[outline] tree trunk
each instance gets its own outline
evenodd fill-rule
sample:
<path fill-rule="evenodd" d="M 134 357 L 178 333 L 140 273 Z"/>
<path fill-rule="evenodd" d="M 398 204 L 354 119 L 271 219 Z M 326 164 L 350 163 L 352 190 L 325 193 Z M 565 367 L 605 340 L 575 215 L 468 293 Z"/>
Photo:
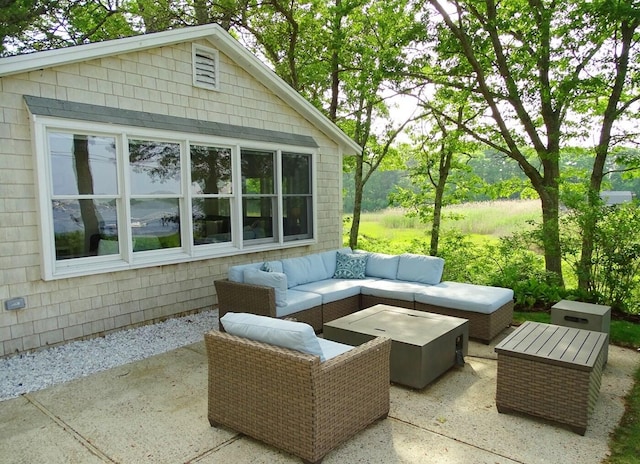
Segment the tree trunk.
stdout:
<path fill-rule="evenodd" d="M 559 281 L 557 282 L 560 286 L 564 285 L 562 269 L 562 258 L 560 240 L 559 215 L 559 195 L 557 187 L 545 187 L 545 193 L 540 195 L 542 211 L 542 224 L 544 247 L 545 268 L 547 272 L 555 274 Z"/>
<path fill-rule="evenodd" d="M 89 159 L 88 137 L 74 136 L 74 159 L 77 181 L 78 193 L 82 195 L 91 195 L 94 193 L 92 176 Z M 84 229 L 84 256 L 96 255 L 97 251 L 100 233 L 99 226 L 99 222 L 93 199 L 79 199 L 80 211 Z"/>
<path fill-rule="evenodd" d="M 599 204 L 599 195 L 604 174 L 604 169 L 609 150 L 613 125 L 618 116 L 618 107 L 624 87 L 628 71 L 629 53 L 635 30 L 639 24 L 639 20 L 631 22 L 625 20 L 621 26 L 621 34 L 620 55 L 617 61 L 615 81 L 604 113 L 599 142 L 595 150 L 596 154 L 591 175 L 588 196 L 588 205 L 589 211 L 585 219 L 583 229 L 581 253 L 577 271 L 578 277 L 578 288 L 589 291 L 593 285 L 592 278 L 592 265 L 594 246 L 594 237 L 598 218 L 594 211 Z"/>
<path fill-rule="evenodd" d="M 364 154 L 360 154 L 357 158 L 356 163 L 356 171 L 354 174 L 354 180 L 355 186 L 354 199 L 353 218 L 350 231 L 349 241 L 349 245 L 352 249 L 356 249 L 358 242 L 359 227 L 361 216 L 361 212 L 363 193 L 364 186 L 363 181 L 363 158 Z"/>
<path fill-rule="evenodd" d="M 438 181 L 435 187 L 435 193 L 433 219 L 431 234 L 430 251 L 430 256 L 437 256 L 439 243 L 439 237 L 444 196 L 446 183 L 450 172 L 453 153 L 447 150 L 443 146 L 441 153 Z"/>

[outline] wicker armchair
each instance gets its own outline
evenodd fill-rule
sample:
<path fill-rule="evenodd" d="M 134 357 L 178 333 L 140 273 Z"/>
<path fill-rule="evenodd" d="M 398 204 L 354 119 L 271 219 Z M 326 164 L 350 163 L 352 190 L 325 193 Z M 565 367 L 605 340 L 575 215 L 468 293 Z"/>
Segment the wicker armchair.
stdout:
<path fill-rule="evenodd" d="M 387 417 L 390 405 L 389 374 L 390 339 L 381 337 L 370 341 L 343 354 L 321 363 L 319 357 L 239 337 L 224 332 L 212 331 L 204 335 L 208 358 L 208 418 L 212 426 L 225 426 L 300 457 L 306 462 L 318 463 L 329 451 L 378 419 Z"/>

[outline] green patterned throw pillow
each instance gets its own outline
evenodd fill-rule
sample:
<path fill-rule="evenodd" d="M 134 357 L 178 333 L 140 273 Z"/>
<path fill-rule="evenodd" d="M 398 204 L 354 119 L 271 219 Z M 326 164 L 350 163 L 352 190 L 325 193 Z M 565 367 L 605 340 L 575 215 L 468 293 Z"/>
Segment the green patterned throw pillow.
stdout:
<path fill-rule="evenodd" d="M 365 270 L 368 255 L 364 254 L 350 254 L 337 252 L 336 269 L 333 278 L 338 279 L 365 279 Z"/>

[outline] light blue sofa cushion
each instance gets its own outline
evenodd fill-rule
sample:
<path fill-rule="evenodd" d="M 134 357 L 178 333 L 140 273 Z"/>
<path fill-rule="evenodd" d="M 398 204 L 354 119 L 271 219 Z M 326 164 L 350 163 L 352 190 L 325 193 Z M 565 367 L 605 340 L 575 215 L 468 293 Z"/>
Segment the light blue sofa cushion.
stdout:
<path fill-rule="evenodd" d="M 330 340 L 326 340 L 322 338 L 317 338 L 325 358 L 328 360 L 347 352 L 353 348 L 352 346 L 336 342 Z"/>
<path fill-rule="evenodd" d="M 326 270 L 321 254 L 313 254 L 305 256 L 286 259 L 282 260 L 283 270 L 287 276 L 289 288 L 295 287 L 299 285 L 329 278 L 333 275 Z"/>
<path fill-rule="evenodd" d="M 399 255 L 391 255 L 380 253 L 370 252 L 368 255 L 365 274 L 369 277 L 374 277 L 394 280 L 397 278 L 398 264 L 400 259 Z"/>
<path fill-rule="evenodd" d="M 410 282 L 395 280 L 379 280 L 374 282 L 362 285 L 361 290 L 361 294 L 383 298 L 387 298 L 413 302 L 415 293 L 428 286 L 429 285 L 414 282 Z"/>
<path fill-rule="evenodd" d="M 313 329 L 309 324 L 273 318 L 253 314 L 228 312 L 220 320 L 225 330 L 230 334 L 302 352 L 320 357 L 321 362 L 326 359 Z"/>
<path fill-rule="evenodd" d="M 444 259 L 437 257 L 422 255 L 405 253 L 399 256 L 397 279 L 412 282 L 418 282 L 433 285 L 440 283 L 444 267 Z"/>
<path fill-rule="evenodd" d="M 320 255 L 324 263 L 327 272 L 331 277 L 335 273 L 336 267 L 336 255 L 338 252 L 347 253 L 352 253 L 352 249 L 350 247 L 346 247 L 338 250 L 333 250 L 325 252 L 321 252 Z"/>
<path fill-rule="evenodd" d="M 333 275 L 333 279 L 364 279 L 368 254 L 338 253 L 336 255 L 336 269 Z"/>
<path fill-rule="evenodd" d="M 287 306 L 287 279 L 286 274 L 279 272 L 268 272 L 257 269 L 248 268 L 244 270 L 244 283 L 265 286 L 274 288 L 275 292 L 275 298 L 276 306 Z"/>
<path fill-rule="evenodd" d="M 329 303 L 350 297 L 358 295 L 363 284 L 369 283 L 373 284 L 377 279 L 327 279 L 320 281 L 312 282 L 295 287 L 295 290 L 315 293 L 321 295 L 323 304 Z"/>
<path fill-rule="evenodd" d="M 464 283 L 446 281 L 434 286 L 424 287 L 420 292 L 416 292 L 415 297 L 415 301 L 427 304 L 431 304 L 455 309 L 480 313 L 488 314 L 492 313 L 505 304 L 513 300 L 513 290 L 507 288 L 486 286 Z"/>
<path fill-rule="evenodd" d="M 248 264 L 231 266 L 228 270 L 228 279 L 233 282 L 244 283 L 244 273 L 245 269 L 262 269 L 266 262 L 257 262 Z M 276 272 L 283 272 L 282 264 L 281 261 L 267 261 L 268 264 L 271 271 Z"/>
<path fill-rule="evenodd" d="M 307 310 L 322 305 L 322 296 L 316 293 L 299 291 L 289 289 L 287 292 L 287 306 L 280 307 L 276 305 L 276 317 L 285 317 L 300 311 Z"/>

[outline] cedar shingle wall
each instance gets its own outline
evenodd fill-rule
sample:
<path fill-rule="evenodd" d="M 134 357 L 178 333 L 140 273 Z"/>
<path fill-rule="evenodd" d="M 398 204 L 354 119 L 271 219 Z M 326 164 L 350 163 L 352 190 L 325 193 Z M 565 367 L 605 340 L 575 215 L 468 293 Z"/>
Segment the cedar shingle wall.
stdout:
<path fill-rule="evenodd" d="M 191 66 L 191 43 L 181 44 L 0 78 L 0 302 L 19 296 L 26 298 L 27 309 L 9 312 L 0 306 L 0 356 L 83 338 L 180 314 L 212 308 L 216 303 L 213 281 L 226 276 L 228 265 L 280 258 L 336 248 L 341 245 L 341 194 L 340 190 L 341 162 L 335 144 L 220 52 L 220 92 L 192 87 Z M 312 136 L 320 146 L 317 167 L 318 245 L 264 253 L 249 254 L 75 278 L 45 281 L 41 279 L 34 165 L 31 132 L 23 95 L 74 101 L 186 118 L 195 118 L 229 124 Z"/>

